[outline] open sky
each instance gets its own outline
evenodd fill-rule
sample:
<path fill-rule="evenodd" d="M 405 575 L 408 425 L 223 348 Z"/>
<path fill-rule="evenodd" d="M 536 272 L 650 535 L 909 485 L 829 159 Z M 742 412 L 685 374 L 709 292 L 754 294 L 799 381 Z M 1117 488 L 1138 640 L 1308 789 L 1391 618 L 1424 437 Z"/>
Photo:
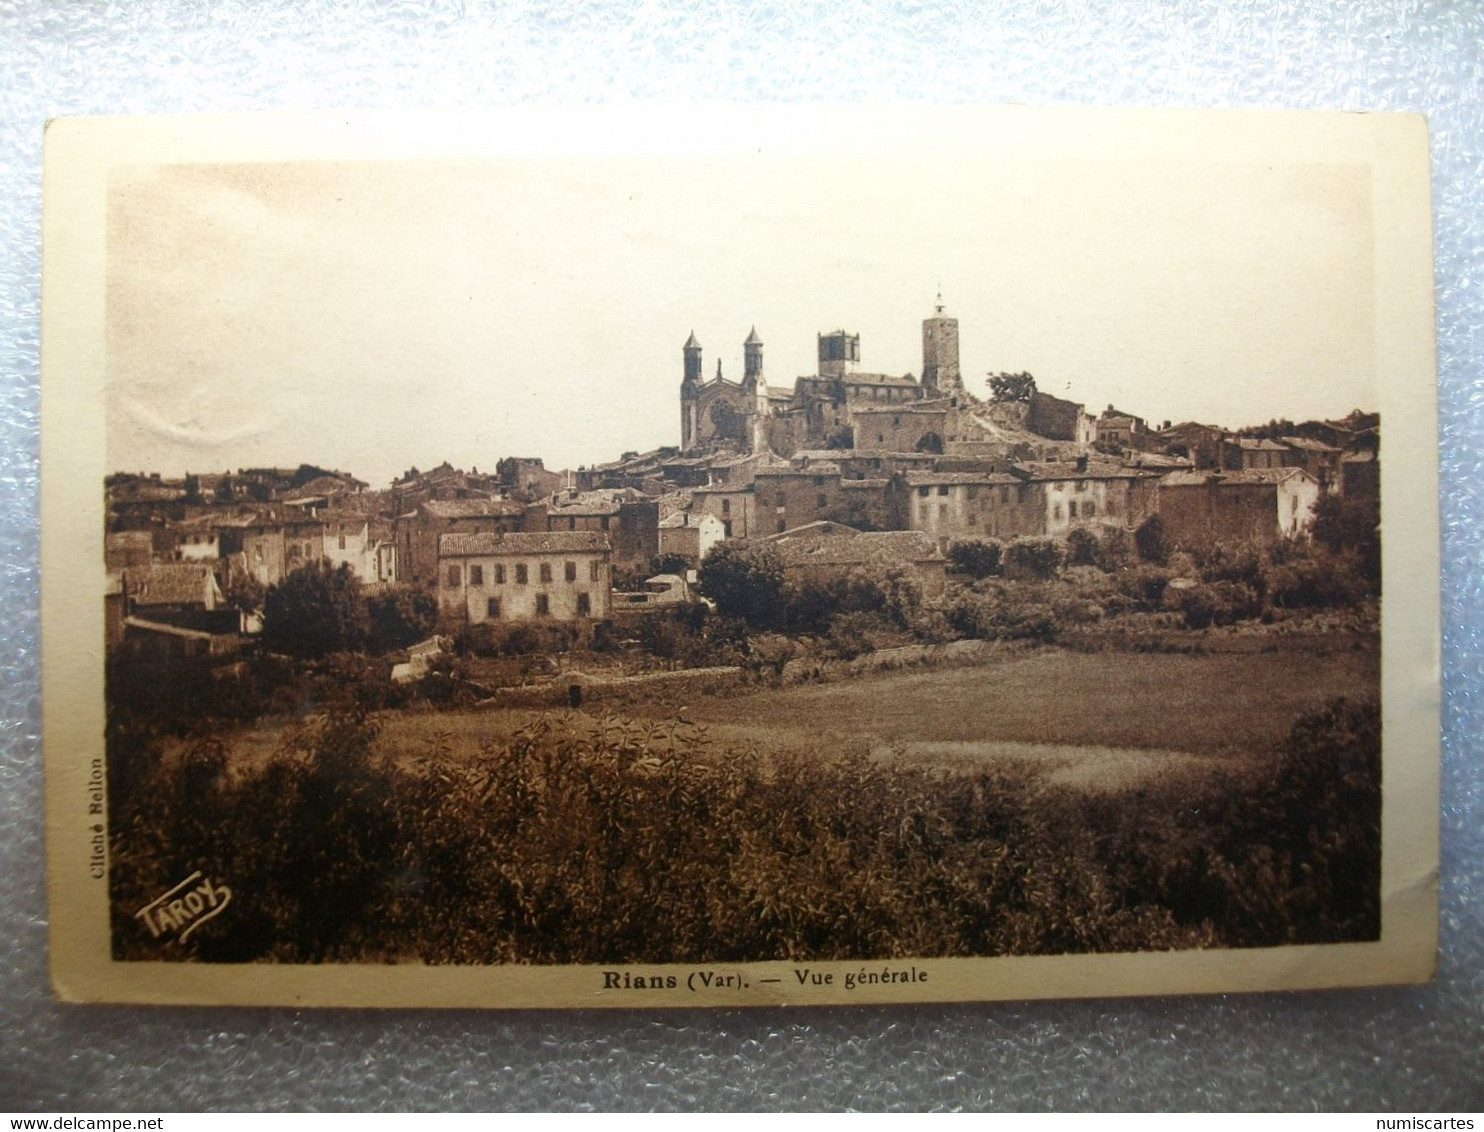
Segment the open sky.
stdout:
<path fill-rule="evenodd" d="M 492 467 L 501 455 L 542 456 L 551 469 L 609 460 L 623 451 L 678 443 L 681 345 L 693 329 L 705 348 L 704 373 L 741 378 L 743 340 L 754 323 L 765 342 L 765 377 L 776 386 L 815 371 L 815 333 L 843 327 L 860 334 L 863 370 L 921 373 L 921 327 L 938 291 L 960 324 L 962 368 L 970 389 L 983 395 L 988 372 L 1030 370 L 1041 388 L 1100 409 L 1110 402 L 1156 421 L 1195 419 L 1230 426 L 1375 408 L 1371 185 L 1364 165 L 1193 161 L 884 161 L 877 155 L 507 156 L 499 159 L 116 166 L 110 178 L 108 218 L 107 396 L 109 467 L 176 474 L 260 465 L 340 467 L 380 487 L 409 466 Z"/>

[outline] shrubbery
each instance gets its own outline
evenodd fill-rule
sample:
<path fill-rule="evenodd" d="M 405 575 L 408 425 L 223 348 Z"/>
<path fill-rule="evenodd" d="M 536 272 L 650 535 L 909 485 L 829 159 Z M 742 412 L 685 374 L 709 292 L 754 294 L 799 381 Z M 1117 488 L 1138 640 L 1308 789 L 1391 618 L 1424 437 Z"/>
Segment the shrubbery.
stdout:
<path fill-rule="evenodd" d="M 1065 552 L 1063 545 L 1055 539 L 1042 537 L 1024 537 L 1013 540 L 1004 551 L 1004 573 L 1011 578 L 1042 580 L 1054 577 L 1064 560 Z"/>
<path fill-rule="evenodd" d="M 1191 799 L 1182 785 L 1152 786 L 1144 804 L 1045 785 L 1040 779 L 993 769 L 950 774 L 859 759 L 797 758 L 718 749 L 692 724 L 543 717 L 469 761 L 451 761 L 446 737 L 433 730 L 423 751 L 383 749 L 375 718 L 353 704 L 292 730 L 270 761 L 229 773 L 220 743 L 202 739 L 168 764 L 137 743 L 135 788 L 112 798 L 114 949 L 119 959 L 162 958 L 132 912 L 195 868 L 231 878 L 235 903 L 170 956 L 217 961 L 507 963 L 683 962 L 1013 954 L 1312 943 L 1375 938 L 1379 927 L 1379 715 L 1374 705 L 1340 702 L 1298 721 L 1267 786 Z"/>
<path fill-rule="evenodd" d="M 951 569 L 957 573 L 978 579 L 1001 573 L 1003 548 L 999 542 L 988 540 L 956 540 L 949 546 L 948 558 Z"/>

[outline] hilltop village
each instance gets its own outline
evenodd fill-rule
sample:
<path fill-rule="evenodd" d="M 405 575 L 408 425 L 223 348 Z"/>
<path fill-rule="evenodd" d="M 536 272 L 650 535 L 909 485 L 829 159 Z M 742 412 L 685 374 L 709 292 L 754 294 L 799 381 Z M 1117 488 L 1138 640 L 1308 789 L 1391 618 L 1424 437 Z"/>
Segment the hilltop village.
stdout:
<path fill-rule="evenodd" d="M 491 469 L 414 468 L 377 491 L 347 472 L 311 466 L 192 473 L 179 480 L 119 472 L 106 479 L 106 624 L 110 651 L 186 656 L 231 654 L 254 642 L 273 592 L 307 567 L 351 579 L 367 596 L 415 593 L 442 633 L 485 623 L 601 623 L 707 602 L 702 563 L 719 547 L 766 547 L 787 578 L 820 579 L 866 569 L 908 577 L 932 600 L 974 556 L 966 548 L 993 546 L 993 559 L 1019 544 L 1151 543 L 1157 532 L 1157 557 L 1240 544 L 1260 547 L 1304 541 L 1325 498 L 1376 509 L 1379 491 L 1379 417 L 1359 410 L 1336 420 L 1280 421 L 1234 431 L 1217 424 L 1159 421 L 1111 404 L 1099 412 L 1038 390 L 1031 374 L 992 374 L 985 397 L 971 391 L 960 369 L 958 323 L 940 304 L 922 324 L 922 375 L 872 373 L 863 364 L 861 335 L 840 330 L 817 335 L 817 372 L 784 382 L 766 374 L 764 342 L 755 328 L 745 337 L 741 380 L 705 373 L 704 350 L 693 332 L 680 350 L 679 443 L 576 469 L 548 469 L 538 456 L 498 458 Z"/>

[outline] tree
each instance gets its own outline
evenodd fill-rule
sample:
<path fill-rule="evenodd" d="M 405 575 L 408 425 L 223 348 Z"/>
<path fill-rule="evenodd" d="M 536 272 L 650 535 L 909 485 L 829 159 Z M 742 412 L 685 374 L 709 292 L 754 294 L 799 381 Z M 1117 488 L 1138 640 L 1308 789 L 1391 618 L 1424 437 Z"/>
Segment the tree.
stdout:
<path fill-rule="evenodd" d="M 1028 372 L 1010 373 L 990 373 L 988 380 L 992 400 L 996 402 L 1029 402 L 1036 391 L 1035 378 Z"/>
<path fill-rule="evenodd" d="M 1135 532 L 1135 545 L 1141 560 L 1163 565 L 1168 559 L 1169 549 L 1163 522 L 1158 514 L 1150 516 Z"/>
<path fill-rule="evenodd" d="M 1348 498 L 1337 495 L 1325 495 L 1315 504 L 1310 532 L 1315 542 L 1340 555 L 1353 555 L 1365 581 L 1375 588 L 1379 588 L 1381 562 L 1379 516 L 1375 503 L 1369 500 Z"/>
<path fill-rule="evenodd" d="M 438 616 L 438 605 L 435 596 L 425 590 L 405 586 L 392 588 L 373 595 L 366 601 L 369 627 L 369 645 L 374 651 L 382 652 L 405 648 L 424 639 L 434 630 Z"/>
<path fill-rule="evenodd" d="M 368 627 L 368 614 L 358 581 L 348 563 L 333 568 L 325 559 L 295 570 L 281 583 L 269 589 L 265 600 L 263 637 L 268 649 L 306 658 L 320 657 L 332 652 L 357 650 L 365 644 Z"/>
<path fill-rule="evenodd" d="M 769 629 L 779 624 L 782 612 L 783 564 L 776 552 L 769 547 L 737 541 L 725 541 L 714 546 L 702 561 L 699 572 L 698 588 L 701 593 L 716 603 L 717 611 L 723 616 L 743 619 L 752 629 Z"/>
<path fill-rule="evenodd" d="M 999 574 L 1001 570 L 1003 549 L 1001 544 L 995 541 L 970 539 L 952 542 L 948 551 L 949 561 L 954 571 L 977 579 Z"/>

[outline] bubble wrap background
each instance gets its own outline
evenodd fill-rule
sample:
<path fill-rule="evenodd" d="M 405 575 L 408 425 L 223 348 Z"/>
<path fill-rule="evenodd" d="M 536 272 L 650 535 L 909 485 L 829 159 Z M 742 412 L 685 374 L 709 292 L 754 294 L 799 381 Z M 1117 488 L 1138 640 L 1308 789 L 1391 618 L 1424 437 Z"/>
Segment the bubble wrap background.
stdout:
<path fill-rule="evenodd" d="M 980 0 L 900 1 L 514 0 L 504 3 L 223 2 L 0 0 L 0 729 L 0 1110 L 340 1109 L 1231 1108 L 1437 1110 L 1484 1107 L 1484 936 L 1480 745 L 1484 716 L 1480 655 L 1484 303 L 1484 10 L 1476 3 L 1122 0 L 994 6 Z M 711 100 L 1005 102 L 1425 110 L 1432 120 L 1441 396 L 1444 660 L 1443 914 L 1440 977 L 1430 988 L 1298 995 L 792 1012 L 408 1013 L 59 1007 L 47 992 L 39 743 L 37 504 L 39 181 L 41 124 L 48 115 L 282 108 L 467 106 L 692 98 Z"/>

